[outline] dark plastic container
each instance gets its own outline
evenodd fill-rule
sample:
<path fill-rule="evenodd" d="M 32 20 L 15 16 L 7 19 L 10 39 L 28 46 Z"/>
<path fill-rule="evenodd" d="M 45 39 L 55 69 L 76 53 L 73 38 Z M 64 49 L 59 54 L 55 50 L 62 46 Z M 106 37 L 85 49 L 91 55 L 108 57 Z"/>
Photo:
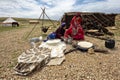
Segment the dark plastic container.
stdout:
<path fill-rule="evenodd" d="M 115 40 L 111 39 L 109 39 L 105 41 L 105 46 L 106 48 L 110 48 L 111 49 L 115 47 Z"/>

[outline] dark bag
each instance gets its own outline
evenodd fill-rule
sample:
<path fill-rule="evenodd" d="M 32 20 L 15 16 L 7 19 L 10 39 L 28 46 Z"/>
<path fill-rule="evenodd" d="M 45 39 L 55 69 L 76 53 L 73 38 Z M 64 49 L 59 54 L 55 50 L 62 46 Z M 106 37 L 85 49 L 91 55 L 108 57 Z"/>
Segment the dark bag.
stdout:
<path fill-rule="evenodd" d="M 115 47 L 115 40 L 111 39 L 109 39 L 105 41 L 105 46 L 106 48 L 110 48 L 111 49 Z"/>

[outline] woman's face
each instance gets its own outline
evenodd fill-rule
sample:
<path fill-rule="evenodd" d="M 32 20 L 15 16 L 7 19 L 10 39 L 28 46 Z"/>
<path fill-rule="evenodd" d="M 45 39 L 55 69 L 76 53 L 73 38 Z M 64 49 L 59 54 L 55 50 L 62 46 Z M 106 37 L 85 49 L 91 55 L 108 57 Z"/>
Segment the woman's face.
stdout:
<path fill-rule="evenodd" d="M 79 20 L 80 18 L 81 17 L 76 17 L 76 20 Z"/>
<path fill-rule="evenodd" d="M 67 27 L 65 26 L 63 27 L 64 31 Z"/>

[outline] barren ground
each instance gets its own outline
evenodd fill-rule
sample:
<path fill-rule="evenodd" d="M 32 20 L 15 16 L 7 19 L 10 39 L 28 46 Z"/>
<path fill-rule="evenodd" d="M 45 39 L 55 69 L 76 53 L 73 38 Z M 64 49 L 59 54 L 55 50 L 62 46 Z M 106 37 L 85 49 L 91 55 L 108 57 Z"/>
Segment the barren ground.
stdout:
<path fill-rule="evenodd" d="M 8 31 L 0 32 L 0 80 L 120 80 L 120 29 L 120 25 L 118 25 L 118 21 L 120 22 L 118 19 L 116 27 L 119 29 L 115 30 L 110 30 L 115 33 L 115 38 L 116 42 L 115 49 L 110 50 L 110 48 L 108 54 L 99 53 L 95 52 L 97 53 L 91 55 L 86 52 L 79 52 L 81 51 L 72 52 L 66 55 L 66 60 L 59 66 L 46 66 L 39 70 L 28 76 L 23 76 L 13 75 L 14 70 L 13 69 L 17 62 L 17 57 L 25 50 L 30 48 L 28 41 L 29 40 L 24 40 L 25 34 L 29 32 L 31 29 L 31 27 L 26 27 L 18 29 L 16 29 Z M 85 40 L 92 42 L 100 47 L 104 48 L 104 42 L 106 41 L 98 39 L 85 36 Z M 120 18 L 120 16 L 117 17 Z M 28 24 L 27 26 L 29 26 Z"/>

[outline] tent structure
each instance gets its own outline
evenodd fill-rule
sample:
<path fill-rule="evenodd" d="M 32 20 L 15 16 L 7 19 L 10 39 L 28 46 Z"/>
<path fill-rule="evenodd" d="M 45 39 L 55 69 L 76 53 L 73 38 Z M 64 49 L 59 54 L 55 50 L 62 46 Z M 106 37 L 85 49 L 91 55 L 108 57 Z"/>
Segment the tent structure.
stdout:
<path fill-rule="evenodd" d="M 70 25 L 70 22 L 74 15 L 76 15 L 76 13 L 80 13 L 82 17 L 83 23 L 84 21 L 83 26 L 84 26 L 92 24 L 90 23 L 95 21 L 96 21 L 96 22 L 104 27 L 110 26 L 114 26 L 115 24 L 115 18 L 117 14 L 108 14 L 104 13 L 90 12 L 67 12 L 66 14 L 65 12 L 62 18 L 61 22 L 66 22 L 67 27 L 71 26 Z"/>
<path fill-rule="evenodd" d="M 19 24 L 16 20 L 15 20 L 12 18 L 10 17 L 8 18 L 4 21 L 2 22 L 2 26 L 10 26 L 14 27 L 17 26 L 18 28 Z"/>

